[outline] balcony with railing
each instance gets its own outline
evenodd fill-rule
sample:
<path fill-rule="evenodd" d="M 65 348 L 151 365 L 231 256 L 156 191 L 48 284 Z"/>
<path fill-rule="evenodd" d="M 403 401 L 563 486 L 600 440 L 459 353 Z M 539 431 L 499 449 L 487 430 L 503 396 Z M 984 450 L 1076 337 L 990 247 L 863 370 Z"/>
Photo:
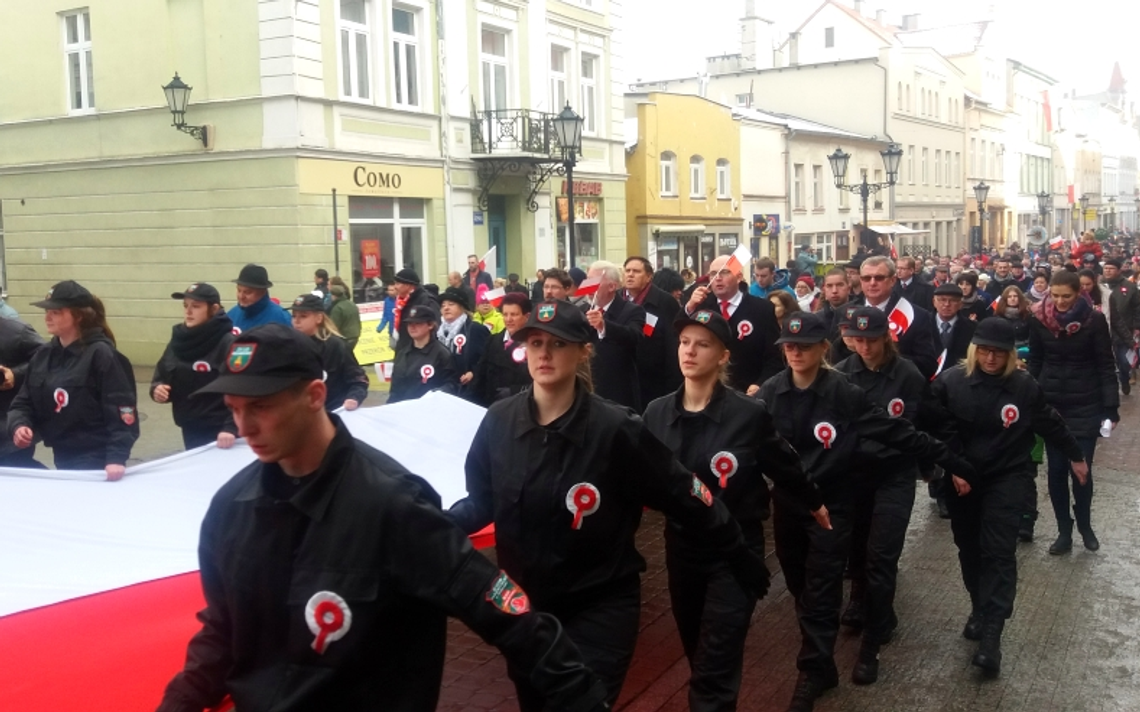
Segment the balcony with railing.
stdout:
<path fill-rule="evenodd" d="M 547 161 L 563 159 L 553 121 L 558 115 L 526 109 L 507 109 L 478 111 L 472 106 L 471 127 L 471 142 L 472 158 L 514 158 L 522 160 Z"/>

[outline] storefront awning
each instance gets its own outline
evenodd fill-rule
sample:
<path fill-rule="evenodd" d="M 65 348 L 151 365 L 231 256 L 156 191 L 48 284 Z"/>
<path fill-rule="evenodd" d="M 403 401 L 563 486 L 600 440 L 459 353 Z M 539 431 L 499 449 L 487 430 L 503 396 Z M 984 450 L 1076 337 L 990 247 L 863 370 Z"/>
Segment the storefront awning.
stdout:
<path fill-rule="evenodd" d="M 903 235 L 929 233 L 929 230 L 919 230 L 910 228 L 896 223 L 891 224 L 880 225 L 870 224 L 869 229 L 879 234 Z"/>
<path fill-rule="evenodd" d="M 655 233 L 667 234 L 686 233 L 706 233 L 706 225 L 695 225 L 653 225 L 650 230 Z"/>

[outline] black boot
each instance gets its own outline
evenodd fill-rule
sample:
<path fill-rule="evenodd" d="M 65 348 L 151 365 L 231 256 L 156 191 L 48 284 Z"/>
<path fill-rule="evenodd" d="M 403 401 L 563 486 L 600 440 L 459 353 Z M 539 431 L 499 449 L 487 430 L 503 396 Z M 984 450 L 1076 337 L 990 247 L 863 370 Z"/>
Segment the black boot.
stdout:
<path fill-rule="evenodd" d="M 864 626 L 863 603 L 863 594 L 864 586 L 863 582 L 857 580 L 853 580 L 851 585 L 849 602 L 841 617 L 840 623 L 844 626 L 857 630 L 862 630 Z"/>
<path fill-rule="evenodd" d="M 942 519 L 950 519 L 951 517 L 946 498 L 942 496 L 937 498 L 936 503 L 939 517 Z"/>
<path fill-rule="evenodd" d="M 970 615 L 963 630 L 962 634 L 965 639 L 973 641 L 978 641 L 982 639 L 983 623 L 983 618 L 980 612 L 975 608 Z"/>
<path fill-rule="evenodd" d="M 1071 521 L 1059 523 L 1059 533 L 1057 538 L 1049 548 L 1049 554 L 1054 555 L 1059 555 L 1069 553 L 1072 548 L 1072 533 L 1073 523 Z"/>
<path fill-rule="evenodd" d="M 811 712 L 814 707 L 814 703 L 824 692 L 837 686 L 838 679 L 825 679 L 800 671 L 791 702 L 787 708 L 787 712 Z"/>
<path fill-rule="evenodd" d="M 997 675 L 1000 671 L 1002 655 L 1000 648 L 1001 637 L 1004 626 L 1004 621 L 986 620 L 983 626 L 982 635 L 977 651 L 972 660 L 972 664 L 992 675 Z"/>
<path fill-rule="evenodd" d="M 1027 514 L 1022 516 L 1019 528 L 1018 536 L 1021 542 L 1033 542 L 1034 536 L 1035 518 L 1031 515 Z"/>
<path fill-rule="evenodd" d="M 877 681 L 879 665 L 879 645 L 864 642 L 860 650 L 857 661 L 852 673 L 852 683 L 859 685 L 869 685 Z"/>
<path fill-rule="evenodd" d="M 1099 541 L 1090 526 L 1085 526 L 1080 528 L 1080 533 L 1082 537 L 1084 547 L 1090 551 L 1097 551 L 1100 547 Z"/>

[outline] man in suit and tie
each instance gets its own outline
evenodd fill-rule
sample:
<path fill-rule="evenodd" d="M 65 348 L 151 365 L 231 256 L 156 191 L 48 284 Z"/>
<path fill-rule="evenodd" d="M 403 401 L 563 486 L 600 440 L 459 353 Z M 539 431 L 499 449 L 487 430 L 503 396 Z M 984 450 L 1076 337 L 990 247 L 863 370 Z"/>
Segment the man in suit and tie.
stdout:
<path fill-rule="evenodd" d="M 922 281 L 916 274 L 916 263 L 913 257 L 906 256 L 899 258 L 896 267 L 897 281 L 893 292 L 906 298 L 914 305 L 928 311 L 933 309 L 933 293 L 934 287 Z"/>
<path fill-rule="evenodd" d="M 908 305 L 913 315 L 906 324 L 907 318 L 891 319 L 898 326 L 892 326 L 892 333 L 895 337 L 900 355 L 912 361 L 922 374 L 928 378 L 933 376 L 937 368 L 937 356 L 932 339 L 932 318 L 929 312 L 911 303 L 899 294 L 892 294 L 896 281 L 895 264 L 887 257 L 877 255 L 866 259 L 860 267 L 860 280 L 866 306 L 873 306 L 885 312 L 890 320 L 895 308 L 899 309 L 900 314 L 906 314 Z"/>
<path fill-rule="evenodd" d="M 625 300 L 644 308 L 646 314 L 645 337 L 638 341 L 637 358 L 641 405 L 644 409 L 654 399 L 674 392 L 683 382 L 678 356 L 678 336 L 673 325 L 681 308 L 679 302 L 669 293 L 653 284 L 654 270 L 649 260 L 639 256 L 628 257 L 623 266 L 624 274 Z"/>
<path fill-rule="evenodd" d="M 619 298 L 618 293 L 623 281 L 620 267 L 610 262 L 599 261 L 592 264 L 587 275 L 587 279 L 600 278 L 598 288 L 591 302 L 582 306 L 590 325 L 598 332 L 592 369 L 595 392 L 600 396 L 631 408 L 640 413 L 642 409 L 637 360 L 638 345 L 644 337 L 643 332 L 646 320 L 646 312 L 642 307 Z"/>

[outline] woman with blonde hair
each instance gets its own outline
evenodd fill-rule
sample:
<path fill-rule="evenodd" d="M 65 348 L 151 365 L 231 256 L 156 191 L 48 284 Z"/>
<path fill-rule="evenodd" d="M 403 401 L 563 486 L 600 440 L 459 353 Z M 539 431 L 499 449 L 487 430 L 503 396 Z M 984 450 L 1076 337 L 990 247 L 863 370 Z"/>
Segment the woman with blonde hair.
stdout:
<path fill-rule="evenodd" d="M 293 327 L 310 337 L 320 352 L 325 374 L 325 381 L 328 392 L 325 406 L 329 413 L 343 407 L 347 411 L 355 410 L 367 396 L 369 382 L 367 376 L 328 315 L 324 311 L 322 298 L 312 294 L 305 294 L 298 297 L 291 306 Z"/>

